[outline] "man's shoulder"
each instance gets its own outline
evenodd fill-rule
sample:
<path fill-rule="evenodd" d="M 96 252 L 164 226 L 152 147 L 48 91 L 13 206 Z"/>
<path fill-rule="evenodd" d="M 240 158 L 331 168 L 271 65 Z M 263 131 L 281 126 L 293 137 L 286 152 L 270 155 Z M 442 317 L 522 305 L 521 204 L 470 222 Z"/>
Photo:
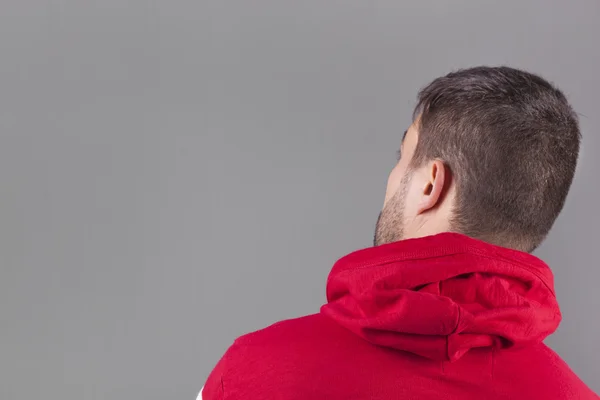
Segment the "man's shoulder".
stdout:
<path fill-rule="evenodd" d="M 327 335 L 333 333 L 338 334 L 342 328 L 329 318 L 321 314 L 312 314 L 296 318 L 284 320 L 275 323 L 262 329 L 244 335 L 236 339 L 232 347 L 252 347 L 275 346 L 279 344 L 288 344 L 296 342 L 309 341 L 317 339 L 325 339 Z"/>
<path fill-rule="evenodd" d="M 521 393 L 551 399 L 573 398 L 582 399 L 600 399 L 577 375 L 557 353 L 544 344 L 540 343 L 521 349 L 496 352 L 494 367 L 494 378 L 496 382 L 503 382 L 508 386 Z"/>
<path fill-rule="evenodd" d="M 314 314 L 298 318 L 280 321 L 265 328 L 239 337 L 229 348 L 214 369 L 206 382 L 202 395 L 204 400 L 222 399 L 227 388 L 229 393 L 246 388 L 261 388 L 267 392 L 270 384 L 277 381 L 278 376 L 297 373 L 299 366 L 310 369 L 319 369 L 319 365 L 328 362 L 322 356 L 331 345 L 345 336 L 353 336 L 327 317 L 320 314 Z"/>
<path fill-rule="evenodd" d="M 322 314 L 313 314 L 297 318 L 280 321 L 260 330 L 242 336 L 235 340 L 226 353 L 225 357 L 230 368 L 247 368 L 250 360 L 257 360 L 252 368 L 260 369 L 277 367 L 284 370 L 289 367 L 297 368 L 300 363 L 308 368 L 312 365 L 323 363 L 324 357 L 330 357 L 348 348 L 356 349 L 369 344 L 339 325 L 328 317 Z"/>

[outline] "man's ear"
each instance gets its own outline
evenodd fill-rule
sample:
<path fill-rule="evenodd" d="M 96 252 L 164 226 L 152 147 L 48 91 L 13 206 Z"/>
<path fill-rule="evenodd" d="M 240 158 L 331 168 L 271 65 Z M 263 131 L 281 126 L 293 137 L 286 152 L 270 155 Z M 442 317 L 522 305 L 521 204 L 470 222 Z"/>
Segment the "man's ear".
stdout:
<path fill-rule="evenodd" d="M 425 179 L 425 184 L 423 187 L 421 195 L 421 199 L 418 205 L 417 214 L 421 214 L 436 207 L 436 206 L 440 205 L 443 198 L 444 189 L 449 178 L 447 174 L 446 167 L 441 160 L 435 160 L 429 164 L 424 172 L 426 174 Z"/>

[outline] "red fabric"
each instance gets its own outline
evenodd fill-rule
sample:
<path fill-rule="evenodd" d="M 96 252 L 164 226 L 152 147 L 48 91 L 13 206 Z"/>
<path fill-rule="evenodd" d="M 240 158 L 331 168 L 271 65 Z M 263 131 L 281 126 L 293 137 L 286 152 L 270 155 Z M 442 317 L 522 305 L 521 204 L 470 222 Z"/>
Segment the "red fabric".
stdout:
<path fill-rule="evenodd" d="M 553 287 L 553 275 L 545 263 L 531 255 L 490 245 L 458 234 L 446 233 L 439 235 L 403 241 L 358 251 L 339 260 L 332 269 L 327 282 L 327 303 L 318 314 L 278 323 L 263 330 L 241 337 L 225 354 L 206 382 L 202 399 L 300 399 L 437 399 L 599 399 L 542 340 L 556 330 L 561 318 Z"/>

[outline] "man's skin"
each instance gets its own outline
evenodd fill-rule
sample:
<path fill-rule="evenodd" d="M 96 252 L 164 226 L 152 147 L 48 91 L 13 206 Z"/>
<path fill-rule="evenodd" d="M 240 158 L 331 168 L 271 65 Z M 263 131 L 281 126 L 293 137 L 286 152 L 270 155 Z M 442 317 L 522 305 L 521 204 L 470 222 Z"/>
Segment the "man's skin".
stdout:
<path fill-rule="evenodd" d="M 455 200 L 456 187 L 452 179 L 451 173 L 441 160 L 433 160 L 424 164 L 420 167 L 408 170 L 419 139 L 418 119 L 407 129 L 401 143 L 399 160 L 389 175 L 382 212 L 378 221 L 375 237 L 375 244 L 379 245 L 405 239 L 422 237 L 448 231 L 450 227 L 450 220 Z"/>

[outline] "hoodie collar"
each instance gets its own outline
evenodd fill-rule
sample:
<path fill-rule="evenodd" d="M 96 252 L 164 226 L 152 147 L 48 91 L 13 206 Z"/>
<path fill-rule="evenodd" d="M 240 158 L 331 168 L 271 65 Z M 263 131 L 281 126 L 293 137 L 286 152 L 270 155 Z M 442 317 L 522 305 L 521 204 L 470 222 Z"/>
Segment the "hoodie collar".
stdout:
<path fill-rule="evenodd" d="M 432 359 L 455 360 L 474 347 L 504 347 L 524 346 L 540 342 L 557 328 L 561 317 L 554 293 L 552 272 L 545 263 L 533 255 L 492 245 L 456 233 L 444 233 L 438 235 L 402 241 L 357 251 L 342 258 L 334 265 L 327 282 L 327 304 L 322 307 L 322 313 L 369 342 L 382 346 L 410 352 Z"/>

